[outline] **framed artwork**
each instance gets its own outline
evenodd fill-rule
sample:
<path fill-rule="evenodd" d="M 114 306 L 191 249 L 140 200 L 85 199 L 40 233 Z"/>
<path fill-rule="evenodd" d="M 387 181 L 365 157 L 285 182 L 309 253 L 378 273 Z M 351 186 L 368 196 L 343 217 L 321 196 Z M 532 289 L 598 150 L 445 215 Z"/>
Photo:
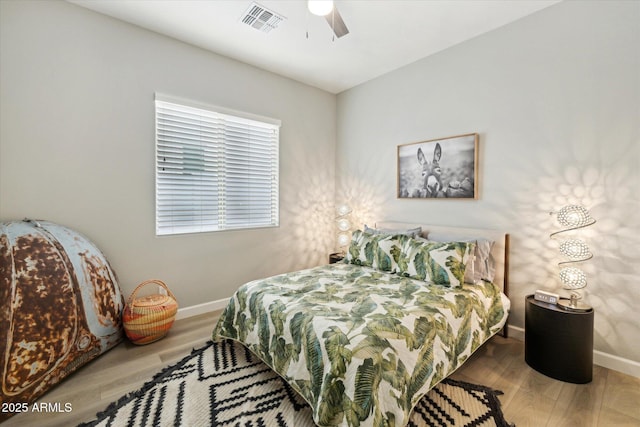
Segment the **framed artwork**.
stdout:
<path fill-rule="evenodd" d="M 436 198 L 477 199 L 478 151 L 478 133 L 468 134 L 401 145 L 397 148 L 397 198 L 416 198 L 425 199 Z"/>

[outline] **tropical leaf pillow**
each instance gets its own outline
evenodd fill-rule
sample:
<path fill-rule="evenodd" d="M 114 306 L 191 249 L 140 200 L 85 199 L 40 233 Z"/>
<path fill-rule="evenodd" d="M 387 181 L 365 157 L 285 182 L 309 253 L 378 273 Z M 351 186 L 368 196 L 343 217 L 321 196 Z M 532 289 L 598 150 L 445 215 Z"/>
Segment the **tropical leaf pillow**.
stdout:
<path fill-rule="evenodd" d="M 413 239 L 406 236 L 395 236 L 400 246 L 391 249 L 395 261 L 398 265 L 398 274 L 407 277 L 450 287 L 460 287 L 464 280 L 467 264 L 471 264 L 473 252 L 475 248 L 475 242 L 436 242 L 424 240 Z"/>
<path fill-rule="evenodd" d="M 390 249 L 398 244 L 393 235 L 381 234 L 372 234 L 364 232 L 360 230 L 356 230 L 352 234 L 351 242 L 347 253 L 345 257 L 345 262 L 352 264 L 375 268 L 382 271 L 394 273 L 397 271 L 397 266 L 393 260 Z"/>

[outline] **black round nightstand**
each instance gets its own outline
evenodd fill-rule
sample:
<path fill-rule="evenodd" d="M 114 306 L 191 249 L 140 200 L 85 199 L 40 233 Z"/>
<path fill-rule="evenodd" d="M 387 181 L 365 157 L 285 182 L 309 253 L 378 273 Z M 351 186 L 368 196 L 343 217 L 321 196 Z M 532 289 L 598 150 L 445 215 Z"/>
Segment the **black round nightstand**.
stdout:
<path fill-rule="evenodd" d="M 526 299 L 525 308 L 525 360 L 527 364 L 542 374 L 562 381 L 579 384 L 587 383 L 592 380 L 593 364 L 593 344 L 594 310 L 590 309 L 584 312 L 569 311 L 552 304 L 535 300 L 533 295 L 528 295 Z"/>

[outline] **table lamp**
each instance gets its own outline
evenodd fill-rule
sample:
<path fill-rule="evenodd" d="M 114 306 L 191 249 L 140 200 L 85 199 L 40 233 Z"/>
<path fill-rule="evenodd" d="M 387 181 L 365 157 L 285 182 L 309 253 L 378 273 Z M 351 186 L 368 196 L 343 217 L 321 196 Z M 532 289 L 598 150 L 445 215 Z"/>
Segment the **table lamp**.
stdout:
<path fill-rule="evenodd" d="M 579 239 L 573 238 L 562 241 L 559 247 L 559 251 L 566 259 L 558 263 L 560 268 L 559 273 L 559 277 L 564 289 L 572 291 L 569 299 L 560 299 L 558 305 L 564 309 L 574 311 L 587 311 L 592 308 L 578 300 L 582 299 L 578 290 L 586 287 L 587 283 L 586 274 L 575 264 L 590 260 L 593 256 L 586 243 Z M 558 223 L 564 228 L 560 230 L 550 234 L 551 239 L 560 234 L 590 226 L 596 222 L 591 216 L 585 207 L 577 205 L 568 205 L 556 212 L 549 213 L 557 216 Z"/>

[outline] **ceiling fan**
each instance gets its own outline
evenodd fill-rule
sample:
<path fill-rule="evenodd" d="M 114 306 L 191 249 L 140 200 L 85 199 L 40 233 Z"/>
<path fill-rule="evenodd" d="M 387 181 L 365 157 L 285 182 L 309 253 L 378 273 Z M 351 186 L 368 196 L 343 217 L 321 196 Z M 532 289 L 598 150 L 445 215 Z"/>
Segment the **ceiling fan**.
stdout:
<path fill-rule="evenodd" d="M 340 38 L 349 33 L 349 31 L 344 21 L 332 0 L 308 0 L 308 8 L 311 13 L 318 16 L 324 16 L 329 25 L 332 29 L 336 37 Z"/>

